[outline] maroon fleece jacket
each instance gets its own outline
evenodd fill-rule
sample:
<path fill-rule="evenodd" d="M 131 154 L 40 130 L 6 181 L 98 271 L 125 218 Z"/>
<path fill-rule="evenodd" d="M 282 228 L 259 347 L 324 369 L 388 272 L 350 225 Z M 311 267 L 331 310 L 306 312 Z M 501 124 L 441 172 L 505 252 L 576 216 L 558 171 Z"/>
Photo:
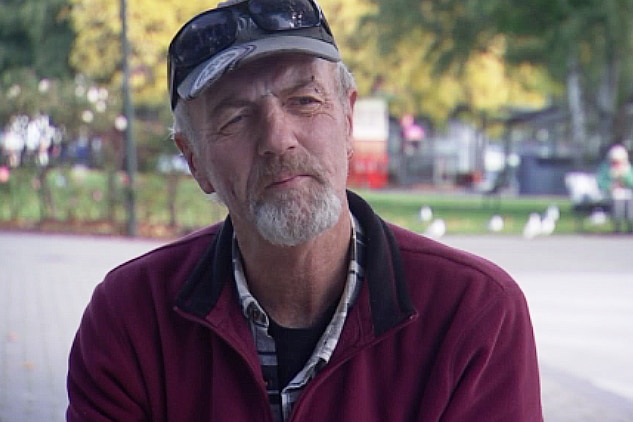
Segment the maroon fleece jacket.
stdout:
<path fill-rule="evenodd" d="M 365 276 L 359 297 L 350 311 L 333 357 L 306 387 L 291 413 L 291 421 L 441 421 L 445 422 L 486 421 L 542 421 L 537 360 L 531 323 L 524 295 L 509 275 L 488 261 L 390 225 L 379 219 L 362 199 L 349 192 L 350 207 L 364 229 L 367 240 Z M 69 405 L 66 416 L 69 421 L 226 421 L 235 422 L 272 421 L 266 390 L 249 326 L 242 314 L 232 278 L 230 245 L 233 228 L 229 217 L 225 222 L 203 230 L 124 264 L 110 272 L 96 289 L 83 317 L 70 353 L 68 380 Z"/>

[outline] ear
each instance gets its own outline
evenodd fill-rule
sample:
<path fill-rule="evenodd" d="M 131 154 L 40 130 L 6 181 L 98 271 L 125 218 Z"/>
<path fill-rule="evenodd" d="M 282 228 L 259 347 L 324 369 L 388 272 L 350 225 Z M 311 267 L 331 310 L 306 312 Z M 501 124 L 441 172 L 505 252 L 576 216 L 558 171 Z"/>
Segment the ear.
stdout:
<path fill-rule="evenodd" d="M 195 150 L 191 145 L 191 141 L 186 138 L 182 132 L 174 133 L 174 141 L 186 160 L 191 173 L 194 178 L 205 193 L 209 194 L 215 191 L 212 184 L 208 179 L 206 173 L 202 170 L 198 164 L 199 157 Z"/>

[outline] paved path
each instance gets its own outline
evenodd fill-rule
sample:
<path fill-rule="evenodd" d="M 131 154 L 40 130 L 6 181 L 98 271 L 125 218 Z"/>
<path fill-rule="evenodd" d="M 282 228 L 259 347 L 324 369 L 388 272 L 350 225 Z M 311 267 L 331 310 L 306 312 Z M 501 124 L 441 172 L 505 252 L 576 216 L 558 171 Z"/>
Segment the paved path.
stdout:
<path fill-rule="evenodd" d="M 542 370 L 544 408 L 547 422 L 633 422 L 633 237 L 583 237 L 571 236 L 546 238 L 529 241 L 512 237 L 445 237 L 442 241 L 493 259 L 513 275 L 525 291 L 532 311 Z M 52 236 L 0 232 L 0 409 L 0 422 L 63 421 L 66 404 L 65 381 L 68 350 L 84 308 L 96 283 L 100 281 L 107 270 L 121 262 L 157 246 L 160 242 L 111 238 Z"/>
<path fill-rule="evenodd" d="M 96 284 L 102 279 L 106 271 L 124 260 L 144 252 L 156 246 L 158 242 L 136 241 L 117 239 L 4 233 L 0 233 L 0 371 L 0 422 L 36 422 L 63 421 L 67 401 L 65 387 L 68 352 L 82 313 Z"/>

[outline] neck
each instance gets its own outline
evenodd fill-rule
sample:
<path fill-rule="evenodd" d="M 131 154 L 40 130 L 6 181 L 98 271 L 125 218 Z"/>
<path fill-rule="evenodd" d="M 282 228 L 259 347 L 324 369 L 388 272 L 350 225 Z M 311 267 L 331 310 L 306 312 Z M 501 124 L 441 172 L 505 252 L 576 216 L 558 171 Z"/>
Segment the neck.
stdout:
<path fill-rule="evenodd" d="M 280 325 L 291 328 L 303 328 L 315 324 L 328 308 L 340 298 L 346 283 L 349 258 L 348 253 L 350 241 L 351 225 L 349 215 L 346 210 L 335 226 L 310 241 L 294 247 L 277 247 L 256 236 L 241 237 L 237 227 L 236 231 L 250 290 L 272 319 Z"/>

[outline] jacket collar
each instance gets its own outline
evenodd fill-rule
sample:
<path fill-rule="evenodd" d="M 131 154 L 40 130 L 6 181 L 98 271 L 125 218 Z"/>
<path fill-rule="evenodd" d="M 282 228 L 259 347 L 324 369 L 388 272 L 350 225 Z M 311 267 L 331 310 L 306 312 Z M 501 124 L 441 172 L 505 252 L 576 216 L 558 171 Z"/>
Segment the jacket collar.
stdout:
<path fill-rule="evenodd" d="M 365 275 L 374 329 L 374 335 L 378 336 L 415 313 L 406 286 L 399 249 L 393 233 L 388 224 L 375 214 L 369 205 L 362 198 L 348 190 L 347 195 L 351 211 L 358 220 L 363 228 L 366 240 Z M 179 293 L 176 304 L 182 310 L 203 318 L 214 308 L 225 285 L 232 283 L 231 244 L 233 229 L 230 217 L 227 217 L 211 244 L 203 255 Z"/>

